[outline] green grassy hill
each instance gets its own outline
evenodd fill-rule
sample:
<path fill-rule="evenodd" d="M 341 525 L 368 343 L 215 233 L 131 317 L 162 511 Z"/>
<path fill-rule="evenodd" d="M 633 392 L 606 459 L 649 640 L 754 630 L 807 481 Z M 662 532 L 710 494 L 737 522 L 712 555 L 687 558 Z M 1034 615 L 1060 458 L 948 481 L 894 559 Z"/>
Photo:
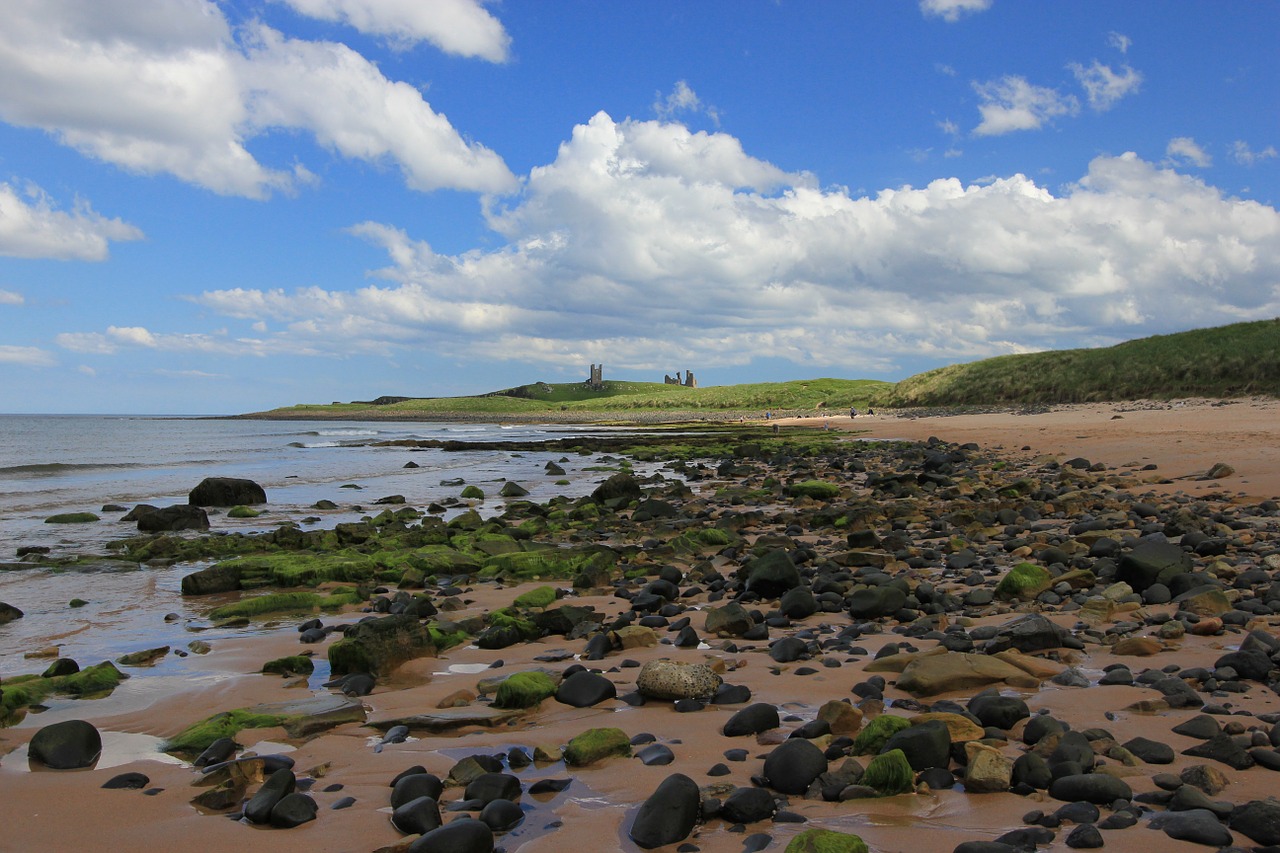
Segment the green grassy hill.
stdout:
<path fill-rule="evenodd" d="M 1280 319 L 1244 323 L 1139 339 L 1106 348 L 1068 350 L 1005 356 L 943 367 L 910 377 L 873 395 L 874 406 L 893 407 L 1068 403 L 1197 397 L 1226 398 L 1257 395 L 1280 396 Z"/>
<path fill-rule="evenodd" d="M 605 381 L 603 390 L 589 390 L 584 383 L 551 384 L 538 382 L 473 397 L 415 398 L 382 405 L 366 403 L 302 404 L 259 414 L 263 417 L 282 418 L 326 417 L 428 419 L 433 416 L 497 415 L 536 418 L 540 413 L 595 414 L 617 413 L 621 419 L 638 412 L 740 412 L 757 416 L 766 411 L 846 411 L 851 407 L 866 408 L 873 395 L 890 386 L 886 381 L 821 379 L 694 388 L 660 383 Z"/>

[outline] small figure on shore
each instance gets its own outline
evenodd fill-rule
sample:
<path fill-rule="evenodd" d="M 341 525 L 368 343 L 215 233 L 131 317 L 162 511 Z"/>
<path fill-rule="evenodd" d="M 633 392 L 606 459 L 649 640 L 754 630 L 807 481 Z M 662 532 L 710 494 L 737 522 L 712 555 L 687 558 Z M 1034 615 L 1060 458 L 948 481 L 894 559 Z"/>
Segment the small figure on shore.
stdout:
<path fill-rule="evenodd" d="M 775 423 L 774 423 L 772 428 L 775 435 L 779 434 L 780 430 L 779 425 Z"/>
<path fill-rule="evenodd" d="M 855 407 L 850 407 L 850 418 L 852 419 L 857 417 L 857 411 Z"/>

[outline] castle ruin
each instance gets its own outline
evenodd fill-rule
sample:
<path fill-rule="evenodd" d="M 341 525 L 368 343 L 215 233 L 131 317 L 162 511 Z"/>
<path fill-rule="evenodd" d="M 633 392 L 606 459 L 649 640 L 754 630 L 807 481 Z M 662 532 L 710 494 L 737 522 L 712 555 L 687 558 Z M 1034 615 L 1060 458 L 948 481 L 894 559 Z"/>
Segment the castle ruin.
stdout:
<path fill-rule="evenodd" d="M 674 376 L 668 375 L 664 375 L 664 384 L 673 385 L 682 385 L 686 387 L 697 388 L 697 383 L 692 370 L 685 370 L 685 379 L 681 381 L 680 371 L 677 371 Z"/>
<path fill-rule="evenodd" d="M 604 390 L 603 369 L 603 364 L 596 365 L 594 363 L 590 365 L 590 374 L 589 378 L 585 384 L 589 390 L 598 391 Z"/>

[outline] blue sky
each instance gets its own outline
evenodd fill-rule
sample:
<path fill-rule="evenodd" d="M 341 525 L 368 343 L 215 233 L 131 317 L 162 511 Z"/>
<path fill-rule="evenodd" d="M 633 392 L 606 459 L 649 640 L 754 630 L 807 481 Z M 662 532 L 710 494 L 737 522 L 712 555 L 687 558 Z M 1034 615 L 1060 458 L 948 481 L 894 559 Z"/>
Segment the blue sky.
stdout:
<path fill-rule="evenodd" d="M 690 368 L 704 385 L 826 376 L 895 379 L 944 363 L 1040 349 L 1098 345 L 1208 325 L 1280 316 L 1280 7 L 1274 3 L 744 0 L 633 3 L 554 0 L 0 0 L 0 383 L 7 412 L 232 413 L 302 402 L 479 393 L 526 382 L 584 380 L 590 363 L 605 363 L 607 378 L 651 381 Z"/>

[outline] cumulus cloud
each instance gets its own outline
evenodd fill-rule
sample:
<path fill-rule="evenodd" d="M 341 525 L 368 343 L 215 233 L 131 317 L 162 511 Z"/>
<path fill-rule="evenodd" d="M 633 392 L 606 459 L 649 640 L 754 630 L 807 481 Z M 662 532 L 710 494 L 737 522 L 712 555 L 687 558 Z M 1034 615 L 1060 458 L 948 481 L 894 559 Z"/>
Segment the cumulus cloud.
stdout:
<path fill-rule="evenodd" d="M 500 22 L 475 0 L 338 0 L 281 0 L 301 14 L 316 19 L 346 24 L 364 33 L 388 38 L 394 45 L 408 47 L 424 40 L 447 53 L 497 62 L 506 62 L 511 39 Z"/>
<path fill-rule="evenodd" d="M 1096 60 L 1088 67 L 1073 62 L 1068 67 L 1084 89 L 1090 107 L 1099 112 L 1110 110 L 1121 98 L 1139 91 L 1143 78 L 1142 74 L 1127 65 L 1122 66 L 1119 72 L 1113 71 L 1111 67 Z"/>
<path fill-rule="evenodd" d="M 979 110 L 982 120 L 973 132 L 980 136 L 1000 135 L 1021 130 L 1036 130 L 1056 117 L 1076 115 L 1079 111 L 1079 101 L 1073 96 L 1063 94 L 1052 88 L 1033 85 L 1021 76 L 1009 75 L 996 80 L 973 83 L 973 88 L 981 100 Z"/>
<path fill-rule="evenodd" d="M 0 364 L 11 364 L 32 367 L 44 367 L 55 366 L 57 362 L 53 355 L 46 351 L 36 347 L 8 345 L 0 345 Z"/>
<path fill-rule="evenodd" d="M 1166 164 L 1174 166 L 1192 166 L 1204 168 L 1212 166 L 1212 157 L 1192 137 L 1178 137 L 1170 140 L 1166 148 Z"/>
<path fill-rule="evenodd" d="M 1238 164 L 1251 167 L 1264 160 L 1276 158 L 1279 154 L 1274 146 L 1269 145 L 1258 151 L 1254 151 L 1248 143 L 1242 140 L 1236 140 L 1231 147 L 1231 158 Z"/>
<path fill-rule="evenodd" d="M 364 222 L 350 232 L 384 249 L 389 261 L 371 283 L 350 290 L 237 288 L 202 293 L 195 302 L 238 323 L 268 323 L 276 332 L 241 350 L 327 353 L 465 352 L 472 359 L 515 360 L 569 369 L 599 360 L 621 369 L 668 371 L 677 365 L 736 366 L 766 355 L 804 365 L 835 365 L 852 374 L 891 369 L 902 358 L 956 359 L 1121 339 L 1206 324 L 1280 315 L 1280 211 L 1257 202 L 1234 199 L 1192 177 L 1129 155 L 1096 158 L 1079 180 L 1056 192 L 1019 173 L 968 186 L 953 177 L 858 197 L 750 156 L 731 135 L 694 133 L 677 124 L 613 119 L 602 113 L 577 128 L 551 164 L 533 169 L 519 195 L 488 211 L 489 225 L 505 239 L 499 248 L 444 255 L 395 224 Z M 119 329 L 85 336 L 85 344 L 134 345 L 143 336 Z M 153 335 L 175 347 L 182 339 Z"/>
<path fill-rule="evenodd" d="M 143 234 L 139 229 L 116 218 L 107 218 L 95 212 L 87 202 L 78 200 L 71 211 L 60 210 L 45 192 L 33 184 L 29 184 L 20 190 L 8 183 L 0 183 L 0 255 L 18 257 L 69 260 L 100 261 L 108 258 L 110 241 L 128 241 L 142 239 Z M 0 303 L 8 301 L 0 297 Z"/>
<path fill-rule="evenodd" d="M 0 289 L 0 305 L 21 305 L 25 304 L 25 299 L 22 294 L 11 291 Z"/>
<path fill-rule="evenodd" d="M 992 0 L 920 0 L 920 8 L 926 17 L 933 16 L 940 17 L 950 23 L 954 23 L 965 15 L 986 11 L 992 4 Z"/>
<path fill-rule="evenodd" d="M 79 152 L 140 174 L 165 173 L 221 194 L 260 198 L 292 187 L 309 174 L 303 167 L 274 168 L 260 163 L 245 146 L 251 139 L 276 129 L 310 131 L 324 145 L 349 158 L 395 162 L 413 187 L 426 190 L 442 187 L 488 192 L 513 187 L 514 179 L 499 156 L 483 146 L 466 140 L 409 85 L 387 79 L 373 64 L 342 44 L 290 40 L 260 23 L 235 31 L 212 0 L 10 0 L 0 38 L 0 119 L 17 126 L 42 128 Z"/>

